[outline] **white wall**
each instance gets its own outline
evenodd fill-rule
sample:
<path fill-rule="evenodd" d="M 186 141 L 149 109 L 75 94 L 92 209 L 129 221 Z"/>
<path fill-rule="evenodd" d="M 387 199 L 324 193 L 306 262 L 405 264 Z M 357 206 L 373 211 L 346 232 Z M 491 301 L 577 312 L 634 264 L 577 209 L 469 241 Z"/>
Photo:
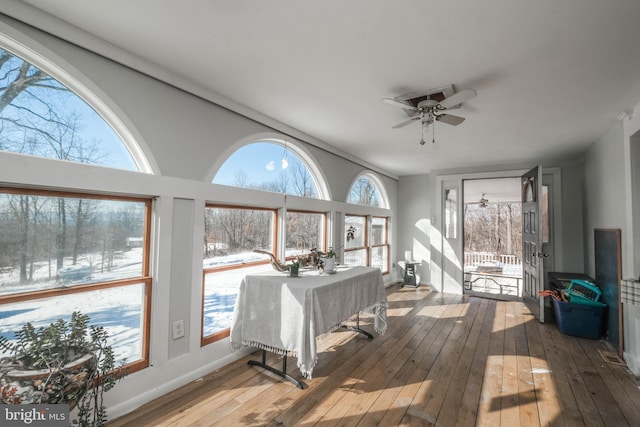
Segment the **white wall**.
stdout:
<path fill-rule="evenodd" d="M 278 131 L 164 83 L 0 15 L 0 31 L 64 68 L 65 72 L 96 93 L 118 119 L 129 127 L 125 130 L 137 140 L 157 175 L 130 172 L 9 153 L 0 152 L 0 185 L 24 185 L 42 188 L 136 195 L 153 197 L 154 229 L 152 240 L 152 263 L 153 289 L 151 313 L 150 366 L 125 378 L 106 398 L 111 418 L 121 415 L 150 400 L 235 360 L 244 354 L 230 353 L 228 338 L 200 348 L 200 316 L 202 292 L 202 257 L 200 246 L 204 228 L 202 211 L 206 202 L 257 205 L 278 208 L 282 203 L 282 195 L 214 185 L 210 182 L 214 167 L 240 142 L 254 140 L 262 136 L 283 137 Z M 292 197 L 288 199 L 288 207 L 296 209 L 311 209 L 358 214 L 392 215 L 396 209 L 398 186 L 395 178 L 376 173 L 388 195 L 391 209 L 368 209 L 344 203 L 350 185 L 356 176 L 369 168 L 356 162 L 338 156 L 321 147 L 291 138 L 290 143 L 299 142 L 323 170 L 333 201 L 321 201 Z M 186 338 L 174 341 L 170 339 L 169 326 L 175 319 L 185 319 Z M 391 228 L 392 262 L 396 262 L 395 254 L 397 221 L 392 217 Z M 387 275 L 385 282 L 394 281 L 394 275 Z"/>
<path fill-rule="evenodd" d="M 432 188 L 429 174 L 399 177 L 398 208 L 395 220 L 399 223 L 396 250 L 399 261 L 404 259 L 404 251 L 412 251 L 412 259 L 420 263 L 417 268 L 417 274 L 422 285 L 430 285 L 431 275 L 430 265 L 431 255 L 431 243 L 430 239 L 431 227 L 431 214 Z"/>
<path fill-rule="evenodd" d="M 585 258 L 586 273 L 595 276 L 594 253 L 594 228 L 607 228 L 620 229 L 622 238 L 622 261 L 623 279 L 637 277 L 640 270 L 637 260 L 636 247 L 639 242 L 634 242 L 634 223 L 637 223 L 640 213 L 633 207 L 633 199 L 639 188 L 638 183 L 633 183 L 632 179 L 635 174 L 631 167 L 637 167 L 637 163 L 633 161 L 631 153 L 636 151 L 632 150 L 633 137 L 640 129 L 640 119 L 632 113 L 614 124 L 606 134 L 593 144 L 585 157 L 584 174 L 585 227 L 584 232 L 586 245 Z M 640 376 L 640 307 L 623 303 L 624 358 L 633 373 Z M 635 111 L 640 111 L 637 105 Z"/>
<path fill-rule="evenodd" d="M 627 184 L 625 183 L 623 129 L 622 123 L 618 122 L 599 140 L 595 142 L 585 156 L 584 175 L 585 247 L 585 259 L 586 271 L 590 276 L 595 277 L 594 254 L 594 228 L 601 228 L 622 229 L 622 235 L 626 236 L 625 223 L 626 211 L 625 189 Z"/>

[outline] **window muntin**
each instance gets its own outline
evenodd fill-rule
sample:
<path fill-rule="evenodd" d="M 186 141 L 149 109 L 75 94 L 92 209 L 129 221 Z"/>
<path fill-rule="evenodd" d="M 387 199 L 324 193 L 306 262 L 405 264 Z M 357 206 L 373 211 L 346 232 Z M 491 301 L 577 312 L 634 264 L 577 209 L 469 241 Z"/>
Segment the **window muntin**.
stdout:
<path fill-rule="evenodd" d="M 35 325 L 46 325 L 60 318 L 69 318 L 75 309 L 90 316 L 92 324 L 106 327 L 117 357 L 127 359 L 131 371 L 148 366 L 149 313 L 151 289 L 148 258 L 149 246 L 151 201 L 147 199 L 116 197 L 7 188 L 0 188 L 0 313 L 0 332 L 10 340 L 23 323 L 30 321 Z"/>
<path fill-rule="evenodd" d="M 231 318 L 240 283 L 245 275 L 268 271 L 273 269 L 268 263 L 270 256 L 253 252 L 254 248 L 276 254 L 276 225 L 277 217 L 276 210 L 248 207 L 238 207 L 207 205 L 205 209 L 205 235 L 203 253 L 203 290 L 202 335 L 201 344 L 204 345 L 228 336 L 231 323 Z"/>
<path fill-rule="evenodd" d="M 230 155 L 218 170 L 212 182 L 217 184 L 255 189 L 272 192 L 312 198 L 320 198 L 317 181 L 310 169 L 302 158 L 296 154 L 292 147 L 286 147 L 282 144 L 274 142 L 260 141 L 243 146 Z"/>
<path fill-rule="evenodd" d="M 106 121 L 80 97 L 63 84 L 39 68 L 7 50 L 0 48 L 0 150 L 37 156 L 105 166 L 135 171 L 139 170 L 126 146 Z"/>

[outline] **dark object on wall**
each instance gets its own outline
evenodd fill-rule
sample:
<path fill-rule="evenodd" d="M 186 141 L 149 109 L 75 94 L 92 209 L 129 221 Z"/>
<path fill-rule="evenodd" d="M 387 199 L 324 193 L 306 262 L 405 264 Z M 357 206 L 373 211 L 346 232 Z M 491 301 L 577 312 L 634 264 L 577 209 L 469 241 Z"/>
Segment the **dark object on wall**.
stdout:
<path fill-rule="evenodd" d="M 622 276 L 621 255 L 621 230 L 617 229 L 594 229 L 594 236 L 595 268 L 595 281 L 602 292 L 602 297 L 601 301 L 607 305 L 608 309 L 604 324 L 607 340 L 617 351 L 621 358 L 624 350 L 623 343 L 623 326 L 620 296 L 620 289 Z"/>

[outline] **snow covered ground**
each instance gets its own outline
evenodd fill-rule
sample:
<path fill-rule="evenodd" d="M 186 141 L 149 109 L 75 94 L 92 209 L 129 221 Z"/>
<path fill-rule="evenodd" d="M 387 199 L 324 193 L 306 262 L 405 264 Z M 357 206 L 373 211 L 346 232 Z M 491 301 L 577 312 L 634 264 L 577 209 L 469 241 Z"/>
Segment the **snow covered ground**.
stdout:
<path fill-rule="evenodd" d="M 69 319 L 73 311 L 80 311 L 90 316 L 92 324 L 105 327 L 109 334 L 112 345 L 118 357 L 133 361 L 141 359 L 142 327 L 142 311 L 144 299 L 144 284 L 135 285 L 78 293 L 62 296 L 0 305 L 0 334 L 12 340 L 15 332 L 26 322 L 30 322 L 36 327 L 46 326 L 60 318 Z M 263 264 L 255 266 L 206 274 L 204 293 L 204 337 L 230 327 L 234 307 L 240 282 L 245 275 L 273 271 L 272 266 Z M 99 271 L 100 259 L 98 255 L 87 255 L 78 259 L 78 265 L 92 265 L 91 283 L 140 276 L 142 272 L 142 249 L 135 248 L 130 251 L 119 253 L 109 271 Z M 0 293 L 7 294 L 74 286 L 82 282 L 58 283 L 54 273 L 50 273 L 50 262 L 40 262 L 35 265 L 33 283 L 19 284 L 19 269 L 5 269 L 0 272 Z M 217 267 L 265 260 L 267 256 L 251 252 L 214 257 L 203 260 L 203 268 Z"/>
<path fill-rule="evenodd" d="M 134 284 L 129 286 L 77 293 L 61 296 L 0 305 L 0 334 L 12 340 L 14 333 L 29 321 L 36 327 L 46 326 L 62 318 L 69 321 L 72 311 L 79 311 L 90 316 L 92 324 L 105 327 L 109 334 L 111 343 L 119 359 L 125 358 L 130 361 L 139 360 L 141 356 L 142 305 L 144 300 L 144 284 Z M 17 268 L 0 272 L 0 293 L 9 294 L 74 286 L 81 282 L 74 282 L 63 284 L 57 282 L 54 274 L 50 274 L 50 264 L 46 262 L 35 263 L 33 283 L 19 284 L 19 272 Z M 97 256 L 84 256 L 78 259 L 79 265 L 92 265 L 92 272 L 90 282 L 112 280 L 120 278 L 141 276 L 142 263 L 142 249 L 134 249 L 120 254 L 114 260 L 114 266 L 108 271 L 99 271 L 91 261 L 97 260 Z"/>

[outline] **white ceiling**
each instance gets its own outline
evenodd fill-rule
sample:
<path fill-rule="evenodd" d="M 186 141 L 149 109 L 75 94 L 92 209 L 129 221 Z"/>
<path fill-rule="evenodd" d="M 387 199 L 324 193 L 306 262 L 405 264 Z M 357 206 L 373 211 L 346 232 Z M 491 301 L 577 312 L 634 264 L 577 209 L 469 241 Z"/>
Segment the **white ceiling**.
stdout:
<path fill-rule="evenodd" d="M 432 169 L 538 161 L 578 155 L 614 125 L 618 116 L 640 102 L 640 1 L 634 0 L 445 0 L 334 0 L 312 1 L 288 0 L 186 0 L 23 0 L 29 4 L 216 93 L 274 119 L 397 176 L 425 173 Z M 473 88 L 479 94 L 453 113 L 467 118 L 459 127 L 436 123 L 434 147 L 420 146 L 420 127 L 417 122 L 398 130 L 391 127 L 407 118 L 403 111 L 380 100 L 426 90 L 452 83 L 456 89 Z M 11 11 L 5 12 L 28 22 L 33 14 Z M 77 36 L 75 42 L 83 46 L 83 39 Z"/>

